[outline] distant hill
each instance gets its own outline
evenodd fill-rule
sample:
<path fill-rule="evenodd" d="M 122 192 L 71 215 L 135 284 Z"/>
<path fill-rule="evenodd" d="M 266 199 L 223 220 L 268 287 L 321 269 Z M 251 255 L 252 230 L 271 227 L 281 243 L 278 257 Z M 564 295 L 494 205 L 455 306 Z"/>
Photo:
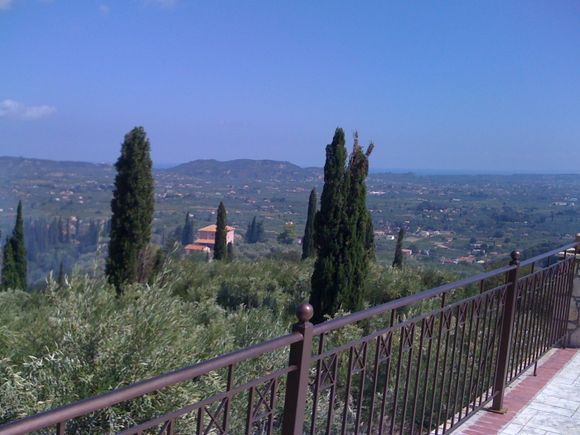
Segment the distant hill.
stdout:
<path fill-rule="evenodd" d="M 11 180 L 20 179 L 32 179 L 58 176 L 73 177 L 79 176 L 84 178 L 89 177 L 99 178 L 104 176 L 108 177 L 114 174 L 114 169 L 112 165 L 108 164 L 98 164 L 85 162 L 65 161 L 60 161 L 29 158 L 0 156 L 0 178 L 6 178 Z"/>
<path fill-rule="evenodd" d="M 322 176 L 322 170 L 319 168 L 302 168 L 292 163 L 284 161 L 240 159 L 227 161 L 210 160 L 197 160 L 182 164 L 175 167 L 163 170 L 166 172 L 190 177 L 211 179 L 215 178 L 231 180 L 254 180 L 256 179 L 285 181 L 315 179 Z"/>

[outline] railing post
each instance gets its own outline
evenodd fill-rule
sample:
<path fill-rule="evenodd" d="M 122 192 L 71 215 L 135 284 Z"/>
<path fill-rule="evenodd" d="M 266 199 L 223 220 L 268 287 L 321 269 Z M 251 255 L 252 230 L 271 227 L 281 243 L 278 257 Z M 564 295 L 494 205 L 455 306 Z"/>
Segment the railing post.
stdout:
<path fill-rule="evenodd" d="M 496 412 L 504 414 L 508 410 L 503 407 L 504 396 L 510 359 L 512 336 L 514 324 L 516 305 L 517 283 L 518 277 L 520 252 L 514 250 L 511 254 L 511 260 L 510 265 L 517 267 L 508 272 L 506 296 L 502 320 L 500 340 L 497 360 L 495 381 L 493 391 L 493 402 L 490 410 Z"/>
<path fill-rule="evenodd" d="M 309 304 L 303 304 L 298 307 L 296 314 L 298 318 L 299 322 L 293 325 L 292 332 L 300 332 L 303 336 L 302 340 L 291 345 L 289 359 L 289 366 L 295 366 L 297 369 L 289 373 L 287 377 L 286 394 L 284 407 L 282 435 L 302 435 L 305 417 L 305 407 L 308 389 L 309 373 L 312 348 L 313 332 L 313 324 L 309 321 L 313 316 L 313 307 Z"/>

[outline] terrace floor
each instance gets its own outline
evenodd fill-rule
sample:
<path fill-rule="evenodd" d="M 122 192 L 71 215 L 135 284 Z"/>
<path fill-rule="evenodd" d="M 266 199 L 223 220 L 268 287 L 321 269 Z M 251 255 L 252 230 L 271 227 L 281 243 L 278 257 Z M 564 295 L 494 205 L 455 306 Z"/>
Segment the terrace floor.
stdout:
<path fill-rule="evenodd" d="M 503 434 L 507 435 L 518 434 L 580 434 L 580 349 L 553 349 L 538 362 L 537 376 L 533 376 L 533 367 L 526 372 L 507 389 L 504 403 L 508 410 L 506 414 L 497 414 L 482 410 L 476 414 L 458 429 L 456 433 L 471 435 Z"/>

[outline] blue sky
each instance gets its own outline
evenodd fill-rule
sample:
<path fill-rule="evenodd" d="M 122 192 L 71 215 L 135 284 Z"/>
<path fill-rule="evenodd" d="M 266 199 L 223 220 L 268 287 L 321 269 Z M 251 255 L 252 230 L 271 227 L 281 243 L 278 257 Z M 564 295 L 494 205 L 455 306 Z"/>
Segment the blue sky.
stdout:
<path fill-rule="evenodd" d="M 0 155 L 111 162 L 116 160 L 124 133 L 136 125 L 144 125 L 151 139 L 154 159 L 157 163 L 180 162 L 201 158 L 263 158 L 287 160 L 303 165 L 323 165 L 325 147 L 338 125 L 350 135 L 357 128 L 364 143 L 372 139 L 377 144 L 370 163 L 377 168 L 580 172 L 580 1 L 523 1 L 449 2 L 325 1 L 51 0 L 0 0 Z"/>

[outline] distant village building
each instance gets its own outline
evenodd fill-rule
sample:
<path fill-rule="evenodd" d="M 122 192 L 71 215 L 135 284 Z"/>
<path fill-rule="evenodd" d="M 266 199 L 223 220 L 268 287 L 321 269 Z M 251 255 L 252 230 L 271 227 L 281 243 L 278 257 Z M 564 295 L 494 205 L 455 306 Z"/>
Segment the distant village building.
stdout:
<path fill-rule="evenodd" d="M 215 236 L 217 227 L 214 223 L 198 230 L 196 239 L 193 244 L 189 244 L 184 247 L 185 251 L 189 253 L 194 252 L 209 252 L 214 249 L 215 241 Z M 235 234 L 235 228 L 230 226 L 226 226 L 227 234 L 226 239 L 227 244 L 231 243 L 234 244 Z"/>

